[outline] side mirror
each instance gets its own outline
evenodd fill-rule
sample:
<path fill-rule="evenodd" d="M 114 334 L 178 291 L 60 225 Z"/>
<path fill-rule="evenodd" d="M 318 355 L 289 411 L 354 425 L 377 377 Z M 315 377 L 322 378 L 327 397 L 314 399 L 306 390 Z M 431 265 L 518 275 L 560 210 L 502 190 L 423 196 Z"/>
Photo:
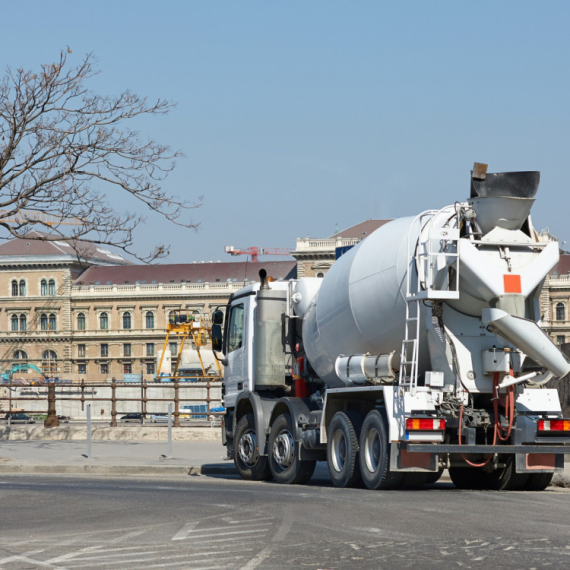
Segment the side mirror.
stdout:
<path fill-rule="evenodd" d="M 215 352 L 222 352 L 223 346 L 223 338 L 222 333 L 221 324 L 213 323 L 211 332 L 212 338 L 212 350 Z"/>
<path fill-rule="evenodd" d="M 214 311 L 212 317 L 212 321 L 213 325 L 217 325 L 219 326 L 223 325 L 224 318 L 224 314 L 223 311 L 218 309 Z"/>

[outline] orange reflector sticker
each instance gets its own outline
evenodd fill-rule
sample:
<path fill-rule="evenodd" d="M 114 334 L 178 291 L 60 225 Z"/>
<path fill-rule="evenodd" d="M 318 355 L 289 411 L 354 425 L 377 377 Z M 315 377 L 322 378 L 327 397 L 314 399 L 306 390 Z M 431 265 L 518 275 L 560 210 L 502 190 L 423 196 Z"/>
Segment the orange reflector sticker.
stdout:
<path fill-rule="evenodd" d="M 504 275 L 504 287 L 505 293 L 522 293 L 521 280 L 521 275 L 514 275 L 510 274 L 508 275 Z"/>

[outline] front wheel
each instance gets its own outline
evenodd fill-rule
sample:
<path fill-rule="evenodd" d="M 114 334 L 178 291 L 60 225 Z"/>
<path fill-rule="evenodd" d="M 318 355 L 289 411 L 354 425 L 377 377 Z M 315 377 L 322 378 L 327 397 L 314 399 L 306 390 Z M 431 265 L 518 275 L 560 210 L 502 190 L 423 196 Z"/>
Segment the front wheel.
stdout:
<path fill-rule="evenodd" d="M 267 480 L 271 478 L 271 474 L 267 457 L 259 455 L 259 448 L 256 435 L 254 418 L 252 414 L 247 414 L 239 420 L 236 428 L 235 439 L 236 445 L 234 453 L 234 463 L 239 474 L 243 479 L 256 481 Z"/>
<path fill-rule="evenodd" d="M 297 448 L 293 437 L 294 431 L 293 422 L 290 414 L 282 414 L 276 419 L 271 428 L 269 440 L 269 466 L 272 474 L 275 481 L 282 484 L 306 484 L 311 478 L 316 466 L 316 461 L 312 460 L 301 460 L 298 455 Z"/>

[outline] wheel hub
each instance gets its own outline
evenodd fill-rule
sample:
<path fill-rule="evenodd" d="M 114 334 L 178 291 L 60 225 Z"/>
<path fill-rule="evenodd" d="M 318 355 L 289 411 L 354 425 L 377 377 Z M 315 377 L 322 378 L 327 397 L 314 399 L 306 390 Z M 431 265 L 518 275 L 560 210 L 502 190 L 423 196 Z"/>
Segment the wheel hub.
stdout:
<path fill-rule="evenodd" d="M 337 430 L 333 436 L 332 445 L 332 461 L 334 469 L 338 472 L 342 471 L 346 462 L 347 448 L 346 440 L 341 430 Z"/>
<path fill-rule="evenodd" d="M 238 445 L 238 451 L 240 459 L 246 464 L 250 464 L 254 463 L 254 459 L 256 454 L 257 446 L 255 433 L 251 432 L 246 432 L 241 438 Z"/>
<path fill-rule="evenodd" d="M 288 431 L 283 431 L 275 438 L 273 446 L 273 456 L 277 464 L 286 469 L 293 462 L 294 456 L 294 439 Z"/>
<path fill-rule="evenodd" d="M 366 464 L 370 472 L 376 472 L 380 463 L 380 438 L 378 433 L 375 429 L 371 429 L 366 436 L 364 453 Z"/>

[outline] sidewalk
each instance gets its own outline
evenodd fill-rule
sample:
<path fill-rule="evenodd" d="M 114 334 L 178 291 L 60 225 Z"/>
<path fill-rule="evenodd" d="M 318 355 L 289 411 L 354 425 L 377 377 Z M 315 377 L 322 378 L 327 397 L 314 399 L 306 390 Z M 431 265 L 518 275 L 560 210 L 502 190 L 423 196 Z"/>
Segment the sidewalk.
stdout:
<path fill-rule="evenodd" d="M 167 441 L 112 441 L 106 440 L 92 441 L 91 457 L 87 457 L 87 442 L 74 440 L 2 440 L 0 444 L 0 474 L 18 473 L 35 474 L 81 474 L 104 475 L 149 475 L 158 476 L 181 475 L 237 475 L 233 462 L 224 460 L 226 450 L 220 441 L 188 441 L 180 440 L 172 442 L 172 458 L 166 458 L 168 451 Z M 570 456 L 566 456 L 565 473 L 556 474 L 554 480 L 561 486 L 570 487 Z M 325 462 L 320 462 L 315 473 L 318 478 L 328 478 L 328 468 Z M 441 480 L 451 481 L 446 471 Z"/>
<path fill-rule="evenodd" d="M 234 462 L 224 461 L 225 449 L 220 442 L 202 441 L 172 441 L 172 458 L 166 458 L 168 446 L 166 441 L 157 442 L 141 441 L 92 441 L 91 457 L 87 458 L 87 441 L 74 441 L 6 440 L 0 442 L 0 473 L 81 473 L 127 475 L 188 475 L 211 474 L 235 474 Z"/>

